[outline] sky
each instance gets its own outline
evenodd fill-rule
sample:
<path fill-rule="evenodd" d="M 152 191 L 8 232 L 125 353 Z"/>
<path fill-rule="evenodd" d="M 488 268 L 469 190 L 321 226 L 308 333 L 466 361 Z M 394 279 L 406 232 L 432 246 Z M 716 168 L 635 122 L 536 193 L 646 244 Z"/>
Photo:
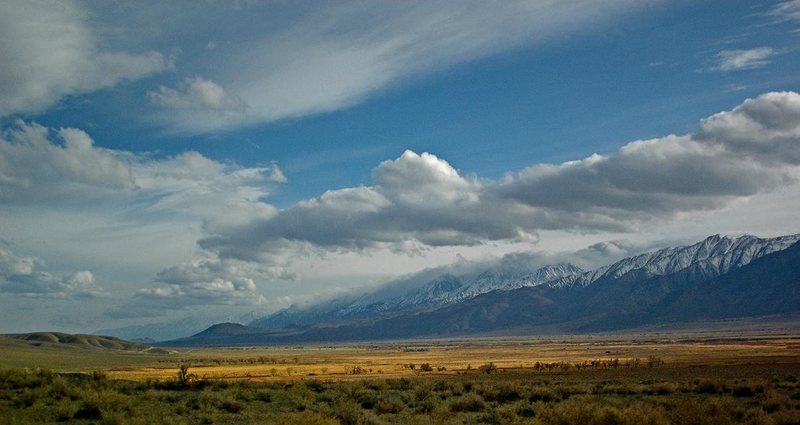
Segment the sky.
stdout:
<path fill-rule="evenodd" d="M 533 253 L 547 259 L 573 258 L 592 268 L 644 250 L 693 242 L 712 234 L 772 236 L 800 233 L 800 51 L 800 0 L 689 0 L 336 1 L 52 1 L 6 0 L 0 3 L 0 333 L 45 330 L 84 332 L 193 317 L 264 315 L 285 307 L 370 288 L 404 275 L 459 262 L 480 262 L 516 253 Z"/>

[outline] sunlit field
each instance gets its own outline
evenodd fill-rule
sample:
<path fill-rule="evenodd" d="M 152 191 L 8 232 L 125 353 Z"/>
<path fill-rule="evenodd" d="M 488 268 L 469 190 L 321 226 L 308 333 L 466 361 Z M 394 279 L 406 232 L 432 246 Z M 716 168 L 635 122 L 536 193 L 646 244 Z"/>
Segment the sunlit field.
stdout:
<path fill-rule="evenodd" d="M 785 424 L 800 423 L 800 338 L 785 333 L 741 338 L 687 338 L 683 335 L 606 338 L 590 337 L 436 341 L 343 346 L 259 347 L 178 350 L 137 353 L 83 349 L 62 349 L 5 344 L 0 352 L 0 411 L 6 423 L 40 423 L 73 421 L 87 423 L 441 423 L 640 424 L 644 423 Z"/>
<path fill-rule="evenodd" d="M 405 377 L 424 375 L 452 375 L 466 372 L 490 361 L 502 370 L 521 370 L 533 368 L 537 364 L 568 364 L 580 369 L 592 364 L 610 364 L 615 361 L 618 368 L 628 368 L 641 365 L 655 358 L 664 364 L 679 367 L 740 364 L 745 363 L 793 363 L 800 355 L 800 344 L 791 338 L 774 340 L 744 341 L 607 343 L 591 342 L 537 342 L 491 341 L 396 345 L 326 347 L 215 349 L 192 350 L 167 356 L 154 357 L 149 365 L 112 367 L 105 370 L 111 378 L 139 380 L 154 378 L 162 379 L 174 376 L 179 364 L 188 364 L 198 376 L 214 379 L 245 379 L 259 381 L 283 381 L 309 378 L 333 380 L 360 378 Z"/>

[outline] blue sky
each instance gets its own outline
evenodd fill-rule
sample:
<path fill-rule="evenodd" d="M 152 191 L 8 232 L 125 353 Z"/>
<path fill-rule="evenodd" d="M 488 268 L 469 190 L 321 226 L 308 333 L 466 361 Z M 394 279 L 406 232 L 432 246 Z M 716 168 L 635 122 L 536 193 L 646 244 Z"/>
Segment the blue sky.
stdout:
<path fill-rule="evenodd" d="M 765 236 L 798 232 L 792 216 L 797 185 L 796 91 L 800 90 L 800 1 L 558 1 L 531 0 L 514 2 L 206 2 L 5 2 L 0 9 L 0 90 L 0 255 L 0 306 L 5 314 L 1 331 L 43 327 L 84 330 L 179 317 L 200 312 L 264 312 L 465 258 L 480 259 L 518 251 L 569 252 L 603 241 L 625 241 L 632 251 L 697 239 L 713 233 L 754 233 Z"/>

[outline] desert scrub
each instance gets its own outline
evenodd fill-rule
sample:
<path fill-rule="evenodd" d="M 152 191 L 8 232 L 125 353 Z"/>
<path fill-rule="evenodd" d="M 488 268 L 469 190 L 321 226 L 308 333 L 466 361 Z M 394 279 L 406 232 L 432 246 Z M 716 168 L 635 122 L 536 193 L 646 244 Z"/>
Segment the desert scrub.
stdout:
<path fill-rule="evenodd" d="M 398 414 L 404 410 L 405 404 L 403 400 L 399 395 L 395 394 L 389 394 L 378 399 L 377 404 L 375 408 L 376 413 L 383 414 Z"/>
<path fill-rule="evenodd" d="M 298 380 L 290 382 L 207 381 L 202 385 L 176 385 L 176 380 L 140 382 L 110 380 L 100 374 L 61 374 L 40 370 L 0 370 L 0 417 L 10 423 L 193 424 L 309 423 L 396 424 L 414 423 L 469 424 L 482 423 L 585 424 L 730 424 L 775 425 L 800 423 L 800 389 L 796 378 L 800 365 L 774 365 L 743 377 L 737 373 L 725 376 L 723 368 L 692 370 L 682 375 L 671 366 L 634 369 L 597 369 L 596 373 L 577 369 L 562 373 L 554 372 L 543 380 L 541 372 L 512 371 L 488 374 L 476 372 L 465 375 L 424 375 L 411 379 L 380 379 L 345 381 Z"/>
<path fill-rule="evenodd" d="M 537 404 L 535 409 L 539 423 L 543 425 L 568 425 L 572 424 L 601 425 L 613 424 L 624 425 L 666 425 L 670 424 L 661 409 L 639 403 L 621 407 L 607 406 L 598 399 L 575 398 L 556 404 Z"/>
<path fill-rule="evenodd" d="M 486 405 L 482 397 L 476 394 L 468 394 L 455 399 L 450 405 L 450 410 L 454 412 L 479 412 L 485 409 Z"/>

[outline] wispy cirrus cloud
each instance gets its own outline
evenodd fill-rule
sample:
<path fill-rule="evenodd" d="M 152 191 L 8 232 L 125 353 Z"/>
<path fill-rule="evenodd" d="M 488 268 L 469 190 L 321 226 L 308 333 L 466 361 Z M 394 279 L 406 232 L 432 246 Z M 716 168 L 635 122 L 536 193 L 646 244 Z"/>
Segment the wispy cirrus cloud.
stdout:
<path fill-rule="evenodd" d="M 513 49 L 600 28 L 616 17 L 639 10 L 658 1 L 617 0 L 604 2 L 581 0 L 570 2 L 520 0 L 516 1 L 473 1 L 456 3 L 447 1 L 375 2 L 346 1 L 319 5 L 301 2 L 247 4 L 244 12 L 233 12 L 227 3 L 192 3 L 194 22 L 176 36 L 189 39 L 196 36 L 191 30 L 206 27 L 202 22 L 220 30 L 213 44 L 217 48 L 191 59 L 194 66 L 209 70 L 209 82 L 225 89 L 226 96 L 242 101 L 235 113 L 220 114 L 218 108 L 185 108 L 178 114 L 154 114 L 153 119 L 173 131 L 189 133 L 213 132 L 254 124 L 327 112 L 349 107 L 408 79 Z M 188 98 L 198 97 L 190 94 L 192 83 L 184 81 L 185 88 L 160 88 L 149 93 L 155 104 L 172 108 L 175 104 L 196 106 L 202 101 L 183 102 Z M 236 25 L 238 30 L 249 35 L 246 41 L 226 39 L 225 25 Z M 278 25 L 271 21 L 241 19 L 236 13 L 263 16 L 280 16 L 287 19 Z M 207 63 L 214 59 L 213 67 Z"/>
<path fill-rule="evenodd" d="M 780 53 L 774 49 L 769 47 L 760 47 L 749 49 L 738 49 L 724 50 L 717 53 L 714 58 L 714 63 L 708 70 L 724 72 L 755 69 L 763 67 L 771 63 L 773 58 Z"/>
<path fill-rule="evenodd" d="M 786 0 L 788 1 L 783 1 L 776 4 L 769 10 L 768 15 L 780 22 L 784 22 L 788 21 L 793 22 L 800 23 L 800 0 Z"/>

